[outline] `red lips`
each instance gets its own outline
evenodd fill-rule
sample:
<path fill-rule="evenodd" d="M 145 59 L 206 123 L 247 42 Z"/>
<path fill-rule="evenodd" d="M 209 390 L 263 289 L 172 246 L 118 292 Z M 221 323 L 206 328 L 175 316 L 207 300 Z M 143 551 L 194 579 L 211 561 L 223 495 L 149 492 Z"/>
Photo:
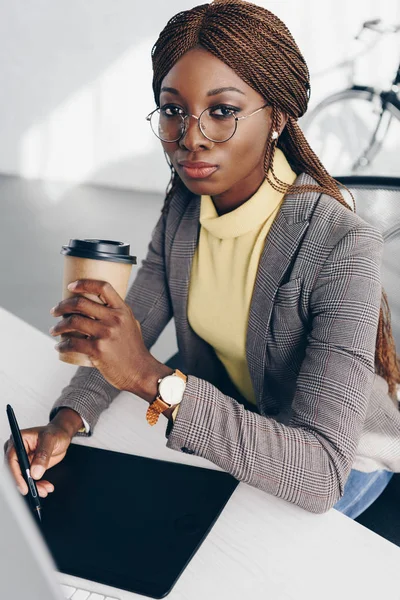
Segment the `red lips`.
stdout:
<path fill-rule="evenodd" d="M 218 168 L 219 166 L 208 163 L 200 161 L 188 161 L 187 160 L 178 162 L 187 177 L 194 179 L 203 179 L 213 174 Z"/>
<path fill-rule="evenodd" d="M 207 168 L 216 167 L 217 165 L 205 162 L 199 161 L 193 161 L 185 160 L 183 161 L 179 161 L 178 165 L 184 166 L 190 168 Z"/>

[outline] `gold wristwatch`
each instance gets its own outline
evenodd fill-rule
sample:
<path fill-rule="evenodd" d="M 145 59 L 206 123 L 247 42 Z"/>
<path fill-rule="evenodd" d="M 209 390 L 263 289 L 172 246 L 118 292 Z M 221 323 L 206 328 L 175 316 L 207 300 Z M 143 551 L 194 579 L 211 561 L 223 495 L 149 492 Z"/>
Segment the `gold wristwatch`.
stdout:
<path fill-rule="evenodd" d="M 174 373 L 158 380 L 158 392 L 156 398 L 149 406 L 147 410 L 146 417 L 147 422 L 151 425 L 155 425 L 158 421 L 159 415 L 172 406 L 180 404 L 184 393 L 187 381 L 187 376 L 177 369 L 174 372 Z"/>

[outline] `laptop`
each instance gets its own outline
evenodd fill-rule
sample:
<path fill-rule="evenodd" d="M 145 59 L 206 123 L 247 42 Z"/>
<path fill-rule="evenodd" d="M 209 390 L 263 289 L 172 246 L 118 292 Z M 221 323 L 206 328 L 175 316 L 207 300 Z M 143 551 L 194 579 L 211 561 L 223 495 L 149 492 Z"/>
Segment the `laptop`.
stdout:
<path fill-rule="evenodd" d="M 7 471 L 0 484 L 0 531 L 5 532 L 0 538 L 0 597 L 9 600 L 57 600 L 64 597 L 74 600 L 126 600 L 143 596 L 162 598 L 168 594 L 204 540 L 238 484 L 236 479 L 224 472 L 94 448 L 72 443 L 64 460 L 47 472 L 47 479 L 55 485 L 55 491 L 42 501 L 42 523 L 39 529 L 30 514 L 27 504 L 17 491 Z M 113 474 L 111 486 L 105 474 Z M 166 508 L 164 512 L 160 507 L 160 497 Z M 58 580 L 64 585 L 61 595 Z M 4 584 L 8 593 L 3 595 Z"/>
<path fill-rule="evenodd" d="M 138 596 L 131 594 L 121 594 L 120 590 L 109 589 L 94 582 L 84 581 L 56 572 L 56 568 L 53 560 L 33 518 L 24 500 L 16 488 L 15 483 L 7 469 L 3 468 L 0 474 L 0 598 L 6 600 L 64 600 L 68 598 L 75 600 L 126 600 Z"/>

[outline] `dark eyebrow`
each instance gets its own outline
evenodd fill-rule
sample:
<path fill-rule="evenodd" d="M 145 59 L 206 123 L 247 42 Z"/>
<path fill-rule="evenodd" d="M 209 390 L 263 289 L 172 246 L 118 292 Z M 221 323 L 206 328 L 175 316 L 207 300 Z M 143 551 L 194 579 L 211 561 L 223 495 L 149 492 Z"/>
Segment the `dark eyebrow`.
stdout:
<path fill-rule="evenodd" d="M 226 86 L 228 87 L 224 87 L 213 89 L 207 92 L 207 96 L 212 96 L 217 95 L 223 92 L 230 91 L 234 91 L 239 93 L 243 95 L 245 95 L 245 93 L 239 89 L 235 87 L 231 86 Z"/>
<path fill-rule="evenodd" d="M 227 91 L 234 91 L 239 93 L 245 95 L 245 93 L 236 87 L 230 86 L 227 87 L 216 88 L 207 92 L 207 96 L 214 96 Z M 162 87 L 160 92 L 168 92 L 175 95 L 179 95 L 179 91 L 177 89 L 169 87 Z"/>
<path fill-rule="evenodd" d="M 168 87 L 162 87 L 161 90 L 161 92 L 168 92 L 177 95 L 179 95 L 179 91 L 174 88 Z"/>

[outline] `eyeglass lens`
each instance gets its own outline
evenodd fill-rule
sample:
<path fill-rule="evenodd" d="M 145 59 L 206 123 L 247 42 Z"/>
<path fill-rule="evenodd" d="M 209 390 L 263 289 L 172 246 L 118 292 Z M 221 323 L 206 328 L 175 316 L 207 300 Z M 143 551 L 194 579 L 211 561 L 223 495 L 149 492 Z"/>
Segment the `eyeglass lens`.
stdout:
<path fill-rule="evenodd" d="M 228 140 L 235 133 L 236 125 L 236 121 L 234 115 L 230 113 L 223 115 L 217 113 L 222 110 L 208 109 L 200 115 L 200 129 L 205 136 L 212 141 L 220 142 Z M 163 109 L 159 109 L 152 114 L 151 121 L 151 126 L 153 131 L 157 137 L 164 141 L 170 142 L 179 140 L 182 136 L 185 130 L 185 120 L 191 117 L 185 117 L 180 114 L 169 114 Z"/>

